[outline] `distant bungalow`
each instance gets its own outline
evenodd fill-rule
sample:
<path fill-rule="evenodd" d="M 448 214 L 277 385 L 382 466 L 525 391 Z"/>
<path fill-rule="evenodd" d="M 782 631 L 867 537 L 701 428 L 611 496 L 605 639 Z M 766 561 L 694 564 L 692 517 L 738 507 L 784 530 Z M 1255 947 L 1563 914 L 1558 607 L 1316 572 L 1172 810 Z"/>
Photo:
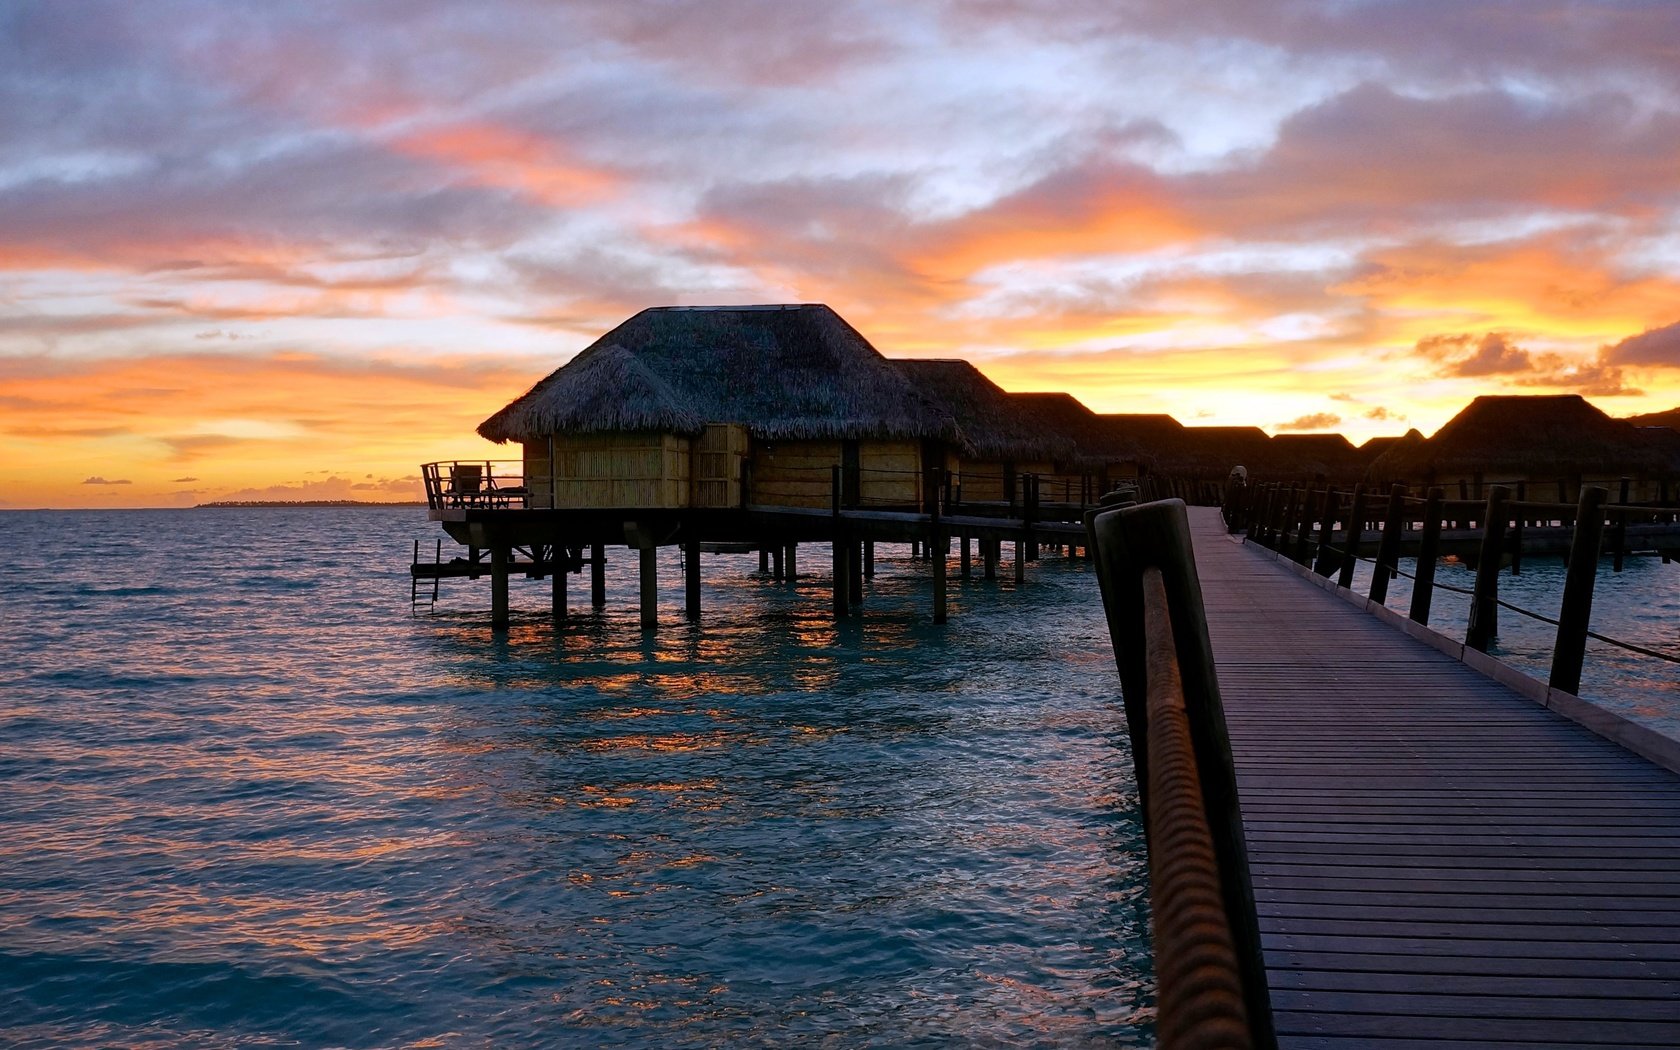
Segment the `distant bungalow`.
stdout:
<path fill-rule="evenodd" d="M 893 361 L 918 390 L 955 419 L 966 440 L 966 449 L 953 455 L 947 465 L 959 475 L 963 502 L 1010 502 L 1017 497 L 1017 478 L 1025 472 L 1036 471 L 1054 472 L 1054 463 L 1074 461 L 1077 451 L 1072 437 L 1047 427 L 1012 396 L 994 383 L 969 361 L 949 359 L 906 359 Z"/>
<path fill-rule="evenodd" d="M 1578 500 L 1582 485 L 1601 485 L 1618 496 L 1621 478 L 1629 477 L 1631 502 L 1668 501 L 1680 472 L 1680 446 L 1666 428 L 1641 429 L 1624 420 L 1612 419 L 1578 395 L 1480 396 L 1431 437 L 1421 440 L 1402 439 L 1370 464 L 1369 478 L 1377 483 L 1405 482 L 1419 489 L 1439 485 L 1453 498 L 1462 492 L 1479 499 L 1487 485 L 1524 483 L 1529 499 Z"/>
<path fill-rule="evenodd" d="M 644 310 L 613 329 L 479 426 L 478 433 L 492 442 L 521 442 L 530 506 L 558 508 L 729 508 L 751 503 L 787 507 L 829 507 L 833 465 L 842 466 L 848 505 L 921 505 L 924 468 L 944 464 L 949 449 L 962 448 L 962 435 L 950 413 L 938 407 L 862 336 L 825 304 L 738 307 L 663 307 Z"/>
<path fill-rule="evenodd" d="M 1042 500 L 1064 502 L 1094 502 L 1111 484 L 1140 477 L 1148 457 L 1135 441 L 1106 424 L 1103 418 L 1068 393 L 1054 392 L 1009 393 L 1009 398 L 1040 429 L 1072 444 L 1073 454 L 1055 461 L 1032 464 L 1028 469 L 1039 477 L 1039 493 Z"/>

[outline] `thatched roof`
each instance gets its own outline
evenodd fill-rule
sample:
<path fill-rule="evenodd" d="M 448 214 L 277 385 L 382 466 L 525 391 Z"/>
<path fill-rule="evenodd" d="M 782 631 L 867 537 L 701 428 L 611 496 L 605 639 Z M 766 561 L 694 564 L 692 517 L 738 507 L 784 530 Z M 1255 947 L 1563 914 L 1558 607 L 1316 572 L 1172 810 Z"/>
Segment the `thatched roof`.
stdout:
<path fill-rule="evenodd" d="M 1356 448 L 1340 433 L 1280 433 L 1271 438 L 1268 449 L 1269 473 L 1273 477 L 1311 480 L 1322 478 L 1331 482 L 1352 483 L 1364 475 L 1365 465 Z"/>
<path fill-rule="evenodd" d="M 1252 472 L 1266 472 L 1270 461 L 1270 439 L 1264 431 L 1255 426 L 1190 426 L 1183 428 L 1180 444 L 1169 454 L 1158 455 L 1156 468 L 1160 473 L 1199 479 L 1216 480 L 1225 478 L 1235 466 L 1244 466 Z"/>
<path fill-rule="evenodd" d="M 1106 463 L 1137 458 L 1141 452 L 1137 443 L 1126 436 L 1113 430 L 1106 421 L 1070 394 L 1057 392 L 1012 392 L 1008 396 L 1043 432 L 1056 435 L 1073 443 L 1076 452 L 1071 459 L 1058 461 L 1082 469 L 1095 469 Z"/>
<path fill-rule="evenodd" d="M 935 406 L 862 336 L 825 304 L 722 307 L 665 307 L 643 310 L 606 334 L 479 426 L 478 433 L 492 441 L 535 439 L 553 433 L 652 431 L 697 434 L 705 423 L 738 423 L 760 439 L 936 439 L 959 443 L 962 437 L 951 415 Z"/>
<path fill-rule="evenodd" d="M 1418 443 L 1402 442 L 1382 455 L 1369 468 L 1375 479 L 1422 480 L 1456 474 L 1558 475 L 1663 469 L 1665 458 L 1655 443 L 1641 437 L 1637 428 L 1624 421 L 1612 419 L 1577 395 L 1480 396 L 1431 437 Z"/>
<path fill-rule="evenodd" d="M 949 359 L 902 360 L 892 362 L 925 396 L 956 420 L 974 456 L 981 461 L 1018 462 L 1065 460 L 1075 454 L 1072 438 L 1045 429 L 1005 392 L 968 361 Z"/>

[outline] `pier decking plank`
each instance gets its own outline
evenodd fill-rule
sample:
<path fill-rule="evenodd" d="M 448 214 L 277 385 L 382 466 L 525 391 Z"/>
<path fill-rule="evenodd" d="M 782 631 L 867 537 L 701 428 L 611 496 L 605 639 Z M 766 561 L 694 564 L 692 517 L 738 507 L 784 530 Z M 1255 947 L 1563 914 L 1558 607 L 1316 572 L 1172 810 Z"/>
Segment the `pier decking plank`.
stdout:
<path fill-rule="evenodd" d="M 1294 1050 L 1476 1046 L 1677 1046 L 1680 1038 L 1680 778 L 1315 587 L 1261 553 L 1226 539 L 1216 510 L 1191 509 L 1196 556 L 1230 732 L 1280 1046 Z"/>

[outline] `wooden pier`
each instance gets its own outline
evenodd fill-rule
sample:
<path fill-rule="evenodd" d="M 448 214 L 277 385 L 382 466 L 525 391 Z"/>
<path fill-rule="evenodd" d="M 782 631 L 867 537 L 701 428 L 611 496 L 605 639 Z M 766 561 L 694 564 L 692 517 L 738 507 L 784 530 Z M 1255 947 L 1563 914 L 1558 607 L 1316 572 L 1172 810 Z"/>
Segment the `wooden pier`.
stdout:
<path fill-rule="evenodd" d="M 1680 775 L 1634 753 L 1354 604 L 1284 558 L 1228 535 L 1216 509 L 1190 508 L 1194 550 L 1228 731 L 1277 1046 L 1304 1050 L 1365 1047 L 1669 1047 L 1680 1045 Z"/>

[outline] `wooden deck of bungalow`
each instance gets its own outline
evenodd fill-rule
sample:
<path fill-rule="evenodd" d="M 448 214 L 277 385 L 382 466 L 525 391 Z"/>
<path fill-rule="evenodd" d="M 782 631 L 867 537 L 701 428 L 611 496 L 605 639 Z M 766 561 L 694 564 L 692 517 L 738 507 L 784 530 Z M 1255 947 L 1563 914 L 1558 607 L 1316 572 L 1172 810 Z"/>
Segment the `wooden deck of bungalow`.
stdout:
<path fill-rule="evenodd" d="M 1329 592 L 1274 554 L 1227 536 L 1216 509 L 1191 508 L 1190 517 L 1206 615 L 1229 730 L 1278 1044 L 1296 1050 L 1366 1047 L 1669 1047 L 1680 1045 L 1680 777 Z"/>

